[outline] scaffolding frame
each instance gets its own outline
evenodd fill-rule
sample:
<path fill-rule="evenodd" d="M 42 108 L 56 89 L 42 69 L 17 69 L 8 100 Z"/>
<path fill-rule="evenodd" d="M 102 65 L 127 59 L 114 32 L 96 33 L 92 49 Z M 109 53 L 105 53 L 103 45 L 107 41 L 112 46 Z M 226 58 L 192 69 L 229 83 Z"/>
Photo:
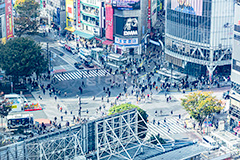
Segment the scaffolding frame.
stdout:
<path fill-rule="evenodd" d="M 147 124 L 137 109 L 133 109 L 127 111 L 84 123 L 55 132 L 46 134 L 0 148 L 0 160 L 65 160 L 74 159 L 74 157 L 84 156 L 84 157 L 101 160 L 102 159 L 110 159 L 116 157 L 123 159 L 133 160 L 135 157 L 143 152 L 143 146 L 145 146 L 165 152 L 165 150 L 155 135 L 150 133 L 152 136 L 151 140 L 146 140 L 145 136 L 150 132 L 147 128 Z"/>

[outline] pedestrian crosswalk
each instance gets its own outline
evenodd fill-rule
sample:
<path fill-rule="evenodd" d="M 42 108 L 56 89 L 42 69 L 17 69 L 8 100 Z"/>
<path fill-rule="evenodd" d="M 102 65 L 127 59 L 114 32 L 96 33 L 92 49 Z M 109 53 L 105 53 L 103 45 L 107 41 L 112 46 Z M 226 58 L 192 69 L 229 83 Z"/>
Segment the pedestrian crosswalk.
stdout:
<path fill-rule="evenodd" d="M 154 124 L 152 123 L 148 123 L 148 131 L 149 131 L 146 138 L 149 139 L 151 135 L 151 134 L 158 135 L 158 134 L 163 138 L 171 138 L 171 135 L 176 134 L 188 132 L 189 131 L 185 128 L 184 127 L 183 121 L 177 119 L 179 118 L 177 117 L 166 118 L 166 122 L 163 121 L 165 120 L 159 120 L 159 124 L 157 119 Z"/>
<path fill-rule="evenodd" d="M 57 74 L 54 75 L 54 78 L 59 81 L 72 80 L 84 78 L 100 77 L 103 76 L 109 75 L 111 74 L 106 71 L 107 70 L 101 69 L 97 69 L 93 70 L 85 70 L 70 72 L 61 73 Z"/>

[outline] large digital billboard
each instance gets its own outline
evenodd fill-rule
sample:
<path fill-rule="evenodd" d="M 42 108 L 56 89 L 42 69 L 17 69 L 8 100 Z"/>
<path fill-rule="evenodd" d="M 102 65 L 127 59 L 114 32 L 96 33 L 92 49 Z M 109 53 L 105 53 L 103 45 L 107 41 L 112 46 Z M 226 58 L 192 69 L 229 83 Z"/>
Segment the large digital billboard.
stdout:
<path fill-rule="evenodd" d="M 131 10 L 140 9 L 140 0 L 112 0 L 112 3 L 113 7 L 121 10 Z"/>
<path fill-rule="evenodd" d="M 171 9 L 177 11 L 189 14 L 195 15 L 202 16 L 203 0 L 171 0 Z"/>
<path fill-rule="evenodd" d="M 125 36 L 134 36 L 138 35 L 138 18 L 136 17 L 126 17 L 128 18 L 120 17 L 116 17 L 116 34 L 122 35 Z"/>
<path fill-rule="evenodd" d="M 106 4 L 106 8 L 105 6 L 106 10 L 106 38 L 112 40 L 113 40 L 113 9 L 111 5 L 110 4 Z"/>

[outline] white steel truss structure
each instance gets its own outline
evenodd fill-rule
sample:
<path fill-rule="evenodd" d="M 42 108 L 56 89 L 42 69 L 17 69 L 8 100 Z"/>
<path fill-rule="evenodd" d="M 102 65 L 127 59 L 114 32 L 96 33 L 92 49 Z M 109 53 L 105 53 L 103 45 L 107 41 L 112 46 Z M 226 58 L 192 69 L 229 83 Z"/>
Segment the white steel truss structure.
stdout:
<path fill-rule="evenodd" d="M 138 154 L 142 153 L 142 147 L 154 148 L 162 152 L 166 151 L 153 133 L 152 136 L 151 141 L 145 139 L 146 133 L 150 134 L 146 126 L 147 125 L 143 118 L 136 109 L 134 109 L 124 112 L 92 121 L 87 122 L 82 124 L 55 132 L 46 134 L 0 148 L 0 160 L 71 160 L 75 157 L 83 156 L 87 158 L 96 159 L 109 159 L 116 158 L 133 160 Z"/>
<path fill-rule="evenodd" d="M 137 155 L 141 153 L 141 147 L 145 146 L 153 148 L 158 149 L 162 152 L 166 151 L 165 150 L 155 135 L 150 133 L 153 137 L 152 140 L 146 140 L 145 137 L 148 132 L 147 125 L 143 118 L 137 110 L 132 110 L 132 112 L 128 112 L 104 119 L 101 121 L 96 122 L 96 135 L 97 157 L 98 160 L 103 159 L 110 159 L 113 157 L 118 157 L 121 159 L 126 159 L 130 160 L 134 159 Z M 152 145 L 154 140 L 156 145 Z"/>

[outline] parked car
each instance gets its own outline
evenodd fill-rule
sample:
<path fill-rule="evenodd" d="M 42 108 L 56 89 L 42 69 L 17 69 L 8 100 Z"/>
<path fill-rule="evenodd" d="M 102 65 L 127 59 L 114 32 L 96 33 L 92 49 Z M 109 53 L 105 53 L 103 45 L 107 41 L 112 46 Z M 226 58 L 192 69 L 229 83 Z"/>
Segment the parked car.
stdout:
<path fill-rule="evenodd" d="M 66 50 L 72 53 L 72 54 L 76 54 L 77 52 L 78 51 L 74 48 L 75 47 L 70 44 L 65 43 L 65 46 L 64 46 Z"/>
<path fill-rule="evenodd" d="M 86 67 L 90 68 L 94 68 L 94 65 L 91 63 L 86 63 L 86 65 L 85 63 Z"/>
<path fill-rule="evenodd" d="M 84 67 L 83 67 L 81 62 L 78 62 L 74 63 L 74 66 L 78 69 L 84 69 Z"/>

